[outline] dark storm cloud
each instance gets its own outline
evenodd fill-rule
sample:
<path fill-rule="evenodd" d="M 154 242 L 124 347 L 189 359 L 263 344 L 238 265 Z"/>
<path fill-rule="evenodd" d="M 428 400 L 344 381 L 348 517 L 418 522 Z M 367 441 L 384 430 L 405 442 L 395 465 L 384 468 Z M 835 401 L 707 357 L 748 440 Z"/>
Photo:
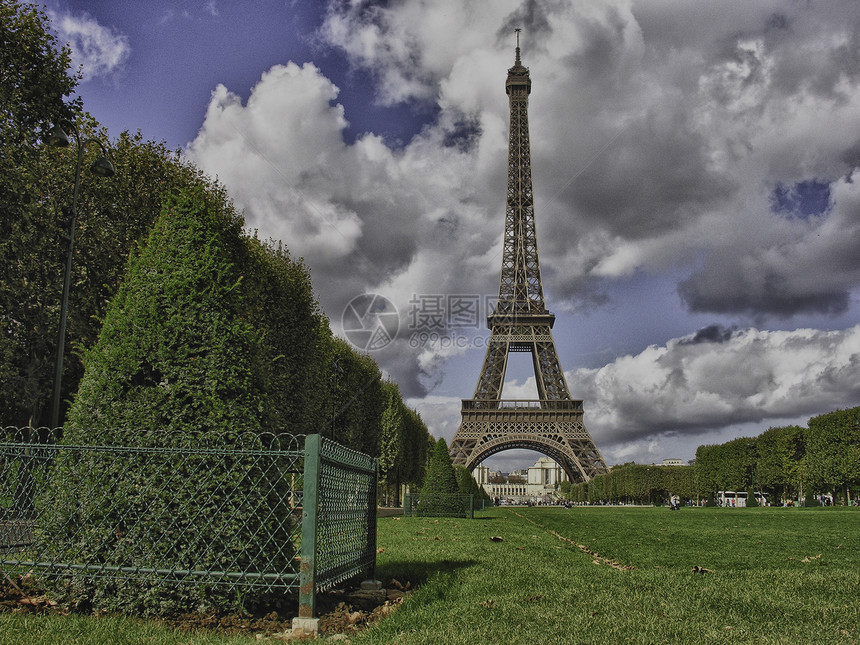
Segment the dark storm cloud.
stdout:
<path fill-rule="evenodd" d="M 696 273 L 679 284 L 678 293 L 690 312 L 757 315 L 765 314 L 785 318 L 801 313 L 815 313 L 833 315 L 844 313 L 849 307 L 851 294 L 849 289 L 827 293 L 817 289 L 811 293 L 801 293 L 783 276 L 772 273 L 752 276 L 748 272 L 734 271 L 722 273 L 719 278 L 706 268 L 703 272 Z"/>
<path fill-rule="evenodd" d="M 724 343 L 731 340 L 737 331 L 737 327 L 735 326 L 728 328 L 715 324 L 702 328 L 690 337 L 679 340 L 679 345 L 693 345 L 701 343 Z"/>
<path fill-rule="evenodd" d="M 546 38 L 551 31 L 549 15 L 559 8 L 560 3 L 551 1 L 525 0 L 520 6 L 503 19 L 502 23 L 496 32 L 497 43 L 507 47 L 513 42 L 512 35 L 515 29 L 522 29 L 529 43 L 534 47 L 540 47 L 539 43 Z"/>
<path fill-rule="evenodd" d="M 725 171 L 713 169 L 709 160 L 707 143 L 684 109 L 666 107 L 641 115 L 639 120 L 631 124 L 608 150 L 579 177 L 569 191 L 570 202 L 576 211 L 587 213 L 609 232 L 630 239 L 653 236 L 672 229 L 732 193 L 734 188 L 733 179 Z"/>

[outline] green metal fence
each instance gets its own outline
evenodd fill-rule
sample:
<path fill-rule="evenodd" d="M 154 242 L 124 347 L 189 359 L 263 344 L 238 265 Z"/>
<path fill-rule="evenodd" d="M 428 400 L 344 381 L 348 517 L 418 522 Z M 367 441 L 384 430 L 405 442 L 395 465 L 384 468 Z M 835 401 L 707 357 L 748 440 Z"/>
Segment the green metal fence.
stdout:
<path fill-rule="evenodd" d="M 304 503 L 302 523 L 301 583 L 299 617 L 312 617 L 315 609 L 315 591 L 325 590 L 345 580 L 359 576 L 374 578 L 376 557 L 376 518 L 377 462 L 363 454 L 348 449 L 319 435 L 308 435 L 305 444 L 304 481 Z"/>
<path fill-rule="evenodd" d="M 179 446 L 176 437 L 148 433 L 134 445 L 72 445 L 61 440 L 60 434 L 46 429 L 4 428 L 0 433 L 0 567 L 8 573 L 33 571 L 36 575 L 137 580 L 170 585 L 204 584 L 287 593 L 299 592 L 300 615 L 313 616 L 315 594 L 357 575 L 373 576 L 376 550 L 376 460 L 317 436 L 235 434 L 226 445 L 224 435 L 203 434 Z M 218 527 L 230 527 L 229 535 L 190 531 L 188 526 L 206 526 L 216 516 Z M 175 500 L 193 500 L 180 519 Z"/>
<path fill-rule="evenodd" d="M 405 516 L 438 517 L 459 517 L 473 519 L 476 508 L 474 495 L 458 494 L 431 494 L 422 496 L 411 494 L 404 495 L 403 507 Z"/>

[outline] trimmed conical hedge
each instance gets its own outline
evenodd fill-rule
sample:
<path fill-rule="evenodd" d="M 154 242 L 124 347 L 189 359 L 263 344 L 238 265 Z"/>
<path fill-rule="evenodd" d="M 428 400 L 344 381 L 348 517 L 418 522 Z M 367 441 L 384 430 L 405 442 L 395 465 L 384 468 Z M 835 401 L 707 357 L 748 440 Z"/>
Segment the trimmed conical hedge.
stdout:
<path fill-rule="evenodd" d="M 439 438 L 435 444 L 424 482 L 420 492 L 420 498 L 418 510 L 420 515 L 458 515 L 464 513 L 463 497 L 460 493 L 457 479 L 449 453 L 447 444 L 444 438 Z"/>
<path fill-rule="evenodd" d="M 193 452 L 200 448 L 266 448 L 264 431 L 276 428 L 281 415 L 266 391 L 272 353 L 265 332 L 248 318 L 254 309 L 240 269 L 251 266 L 247 238 L 241 234 L 241 219 L 218 197 L 196 190 L 181 195 L 166 206 L 143 248 L 131 261 L 127 276 L 109 307 L 97 345 L 86 354 L 85 373 L 65 430 L 64 444 L 180 449 L 189 451 L 182 459 L 97 452 L 61 452 L 41 510 L 40 534 L 45 548 L 59 562 L 87 561 L 147 568 L 157 562 L 160 567 L 189 570 L 254 569 L 281 565 L 292 557 L 287 506 L 276 492 L 281 477 L 243 462 L 213 472 L 206 458 Z M 119 580 L 82 573 L 60 580 L 58 586 L 68 597 L 96 609 L 144 614 L 164 614 L 251 605 L 258 599 L 252 591 L 241 597 L 220 587 L 176 585 L 164 580 Z"/>

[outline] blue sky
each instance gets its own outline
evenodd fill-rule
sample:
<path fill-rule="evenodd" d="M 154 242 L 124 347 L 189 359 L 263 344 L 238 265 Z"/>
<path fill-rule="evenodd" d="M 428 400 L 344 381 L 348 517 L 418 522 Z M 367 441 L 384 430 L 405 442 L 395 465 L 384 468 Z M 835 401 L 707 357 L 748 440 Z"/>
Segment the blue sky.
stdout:
<path fill-rule="evenodd" d="M 522 28 L 522 62 L 531 69 L 530 121 L 538 238 L 548 308 L 556 314 L 555 339 L 572 394 L 584 400 L 586 425 L 609 463 L 693 458 L 696 446 L 759 433 L 772 426 L 806 422 L 811 415 L 860 404 L 860 254 L 856 250 L 860 226 L 860 26 L 854 2 L 671 2 L 667 0 L 545 3 L 516 0 L 466 4 L 459 0 L 366 2 L 81 2 L 53 0 L 47 4 L 61 38 L 69 40 L 85 78 L 78 88 L 86 107 L 115 137 L 125 128 L 168 143 L 224 183 L 252 229 L 284 242 L 308 263 L 322 305 L 340 334 L 343 311 L 354 296 L 375 292 L 390 300 L 402 315 L 398 337 L 373 355 L 422 415 L 433 433 L 450 440 L 459 422 L 459 399 L 472 397 L 488 331 L 449 319 L 440 328 L 415 325 L 415 308 L 491 299 L 498 289 L 507 143 L 506 69 L 513 64 L 514 27 Z M 513 361 L 506 394 L 527 397 L 534 389 L 529 365 Z M 506 451 L 493 457 L 490 464 L 508 470 L 529 465 L 535 456 Z"/>
<path fill-rule="evenodd" d="M 369 129 L 393 140 L 409 140 L 433 106 L 424 106 L 423 115 L 405 105 L 386 107 L 374 104 L 372 80 L 364 70 L 351 69 L 343 52 L 324 44 L 316 35 L 325 15 L 325 3 L 263 0 L 252 2 L 108 2 L 88 0 L 81 2 L 50 2 L 55 17 L 71 16 L 98 35 L 87 38 L 92 52 L 99 53 L 96 43 L 105 43 L 120 59 L 109 72 L 92 77 L 84 66 L 86 85 L 80 89 L 90 111 L 112 131 L 139 130 L 148 138 L 167 141 L 172 147 L 181 147 L 194 139 L 201 125 L 201 118 L 215 85 L 222 83 L 246 99 L 263 72 L 277 63 L 314 61 L 338 86 L 348 90 L 339 99 L 350 111 L 352 121 L 344 136 L 350 140 Z"/>

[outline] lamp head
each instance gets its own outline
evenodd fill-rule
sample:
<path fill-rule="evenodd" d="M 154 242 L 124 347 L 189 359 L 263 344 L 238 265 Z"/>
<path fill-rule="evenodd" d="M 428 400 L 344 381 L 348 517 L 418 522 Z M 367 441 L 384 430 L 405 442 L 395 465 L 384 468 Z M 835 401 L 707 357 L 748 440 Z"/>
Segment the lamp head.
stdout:
<path fill-rule="evenodd" d="M 70 143 L 68 136 L 59 124 L 55 124 L 52 128 L 46 139 L 47 144 L 54 147 L 68 147 Z"/>
<path fill-rule="evenodd" d="M 93 174 L 103 177 L 110 177 L 114 175 L 115 171 L 113 165 L 108 158 L 103 156 L 97 158 L 93 163 L 90 169 Z"/>

